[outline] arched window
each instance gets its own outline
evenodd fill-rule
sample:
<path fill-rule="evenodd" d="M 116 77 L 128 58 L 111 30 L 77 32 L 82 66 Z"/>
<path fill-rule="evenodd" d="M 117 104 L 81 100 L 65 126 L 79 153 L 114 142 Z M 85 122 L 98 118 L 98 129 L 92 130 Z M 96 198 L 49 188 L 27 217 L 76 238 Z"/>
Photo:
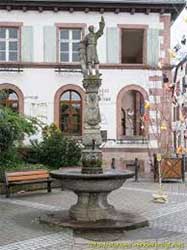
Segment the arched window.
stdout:
<path fill-rule="evenodd" d="M 145 137 L 147 134 L 147 125 L 145 121 L 146 117 L 148 117 L 148 110 L 144 110 L 144 104 L 147 99 L 148 101 L 148 95 L 147 93 L 141 86 L 137 85 L 127 85 L 120 90 L 117 96 L 116 108 L 117 110 L 116 115 L 117 113 L 117 138 L 120 139 L 128 139 L 135 138 L 141 136 Z"/>
<path fill-rule="evenodd" d="M 133 90 L 128 90 L 124 95 L 122 99 L 122 106 L 121 110 L 122 114 L 122 135 L 129 136 L 140 136 L 144 134 L 143 120 L 144 110 L 144 99 L 142 95 L 139 91 Z"/>
<path fill-rule="evenodd" d="M 11 89 L 4 89 L 0 90 L 0 105 L 4 105 L 3 106 L 11 108 L 13 111 L 18 112 L 19 112 L 19 99 L 17 93 Z"/>
<path fill-rule="evenodd" d="M 82 127 L 82 101 L 81 97 L 79 93 L 73 90 L 68 90 L 64 92 L 63 92 L 60 99 L 60 117 L 59 126 L 63 133 L 67 135 L 81 135 Z"/>

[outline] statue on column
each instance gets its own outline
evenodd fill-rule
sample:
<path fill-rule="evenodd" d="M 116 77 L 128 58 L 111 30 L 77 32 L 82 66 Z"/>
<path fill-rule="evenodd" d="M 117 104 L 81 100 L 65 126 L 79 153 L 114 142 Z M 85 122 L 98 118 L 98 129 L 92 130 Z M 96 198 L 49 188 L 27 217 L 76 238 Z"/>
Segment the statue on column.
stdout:
<path fill-rule="evenodd" d="M 94 26 L 92 25 L 88 27 L 89 32 L 80 43 L 80 62 L 83 75 L 83 86 L 85 90 L 85 97 L 84 120 L 84 127 L 83 140 L 82 140 L 84 147 L 82 151 L 82 163 L 83 167 L 82 169 L 82 173 L 92 173 L 97 174 L 103 172 L 102 167 L 102 152 L 100 146 L 102 143 L 102 139 L 100 130 L 100 126 L 101 118 L 99 104 L 99 97 L 98 92 L 100 87 L 102 83 L 102 79 L 100 78 L 99 67 L 99 63 L 97 51 L 97 41 L 103 34 L 104 29 L 105 25 L 104 19 L 102 16 L 101 18 L 98 31 L 94 33 Z"/>
<path fill-rule="evenodd" d="M 99 76 L 99 62 L 97 52 L 97 40 L 103 35 L 103 31 L 105 26 L 104 18 L 102 16 L 99 25 L 99 30 L 96 32 L 94 32 L 94 26 L 92 25 L 88 27 L 89 32 L 80 43 L 80 61 L 83 75 L 85 77 L 89 75 L 94 75 L 93 72 L 93 68 L 95 71 L 96 76 Z"/>

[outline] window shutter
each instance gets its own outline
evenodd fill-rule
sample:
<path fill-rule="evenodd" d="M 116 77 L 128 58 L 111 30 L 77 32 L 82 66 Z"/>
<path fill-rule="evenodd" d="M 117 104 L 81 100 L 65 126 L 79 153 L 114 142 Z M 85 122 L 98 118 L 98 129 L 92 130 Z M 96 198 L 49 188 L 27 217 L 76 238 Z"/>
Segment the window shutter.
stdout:
<path fill-rule="evenodd" d="M 54 62 L 58 61 L 56 59 L 57 48 L 56 48 L 57 43 L 56 28 L 55 26 L 45 26 L 43 31 L 44 37 L 44 62 Z"/>
<path fill-rule="evenodd" d="M 158 65 L 159 57 L 159 29 L 148 29 L 147 38 L 147 64 L 151 66 L 156 67 Z"/>
<path fill-rule="evenodd" d="M 112 27 L 108 28 L 107 29 L 107 37 L 106 41 L 107 51 L 107 63 L 119 63 L 119 32 L 118 28 Z"/>
<path fill-rule="evenodd" d="M 23 62 L 32 62 L 33 60 L 33 27 L 31 26 L 22 26 L 21 35 L 21 57 Z"/>

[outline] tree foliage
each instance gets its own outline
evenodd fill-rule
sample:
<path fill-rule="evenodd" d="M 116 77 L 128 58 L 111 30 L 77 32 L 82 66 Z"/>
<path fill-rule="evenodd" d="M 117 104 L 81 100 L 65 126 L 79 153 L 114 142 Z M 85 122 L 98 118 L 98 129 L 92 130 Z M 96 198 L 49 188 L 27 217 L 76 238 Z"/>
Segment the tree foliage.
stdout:
<path fill-rule="evenodd" d="M 23 140 L 25 135 L 29 136 L 33 134 L 37 131 L 37 123 L 36 119 L 26 117 L 22 115 L 12 111 L 11 109 L 1 106 L 0 107 L 0 165 L 4 165 L 5 166 L 11 162 L 15 162 L 19 159 L 18 158 L 16 151 L 16 146 Z"/>

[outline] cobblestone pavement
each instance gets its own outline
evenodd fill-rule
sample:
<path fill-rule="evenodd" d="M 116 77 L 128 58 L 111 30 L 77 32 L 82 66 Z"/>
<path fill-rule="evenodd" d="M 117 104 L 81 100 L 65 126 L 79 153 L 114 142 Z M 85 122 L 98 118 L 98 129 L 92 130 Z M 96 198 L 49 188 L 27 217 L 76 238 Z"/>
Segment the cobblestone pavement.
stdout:
<path fill-rule="evenodd" d="M 169 200 L 167 204 L 157 204 L 152 202 L 152 194 L 158 190 L 158 185 L 147 180 L 142 180 L 136 183 L 131 180 L 127 181 L 122 188 L 114 192 L 109 196 L 109 200 L 117 209 L 127 211 L 139 213 L 148 219 L 150 223 L 149 227 L 125 232 L 119 240 L 114 242 L 107 242 L 101 232 L 102 242 L 93 242 L 88 240 L 86 235 L 80 237 L 78 234 L 73 234 L 72 230 L 55 227 L 51 227 L 38 223 L 38 218 L 43 214 L 53 211 L 57 211 L 67 209 L 76 202 L 76 196 L 72 193 L 68 191 L 63 191 L 54 188 L 51 194 L 46 193 L 46 191 L 41 191 L 30 193 L 13 194 L 11 198 L 7 199 L 0 195 L 0 250 L 85 250 L 108 249 L 131 249 L 138 250 L 145 249 L 149 250 L 172 249 L 187 249 L 187 184 L 177 183 L 167 183 L 163 184 L 165 192 L 167 192 Z"/>

